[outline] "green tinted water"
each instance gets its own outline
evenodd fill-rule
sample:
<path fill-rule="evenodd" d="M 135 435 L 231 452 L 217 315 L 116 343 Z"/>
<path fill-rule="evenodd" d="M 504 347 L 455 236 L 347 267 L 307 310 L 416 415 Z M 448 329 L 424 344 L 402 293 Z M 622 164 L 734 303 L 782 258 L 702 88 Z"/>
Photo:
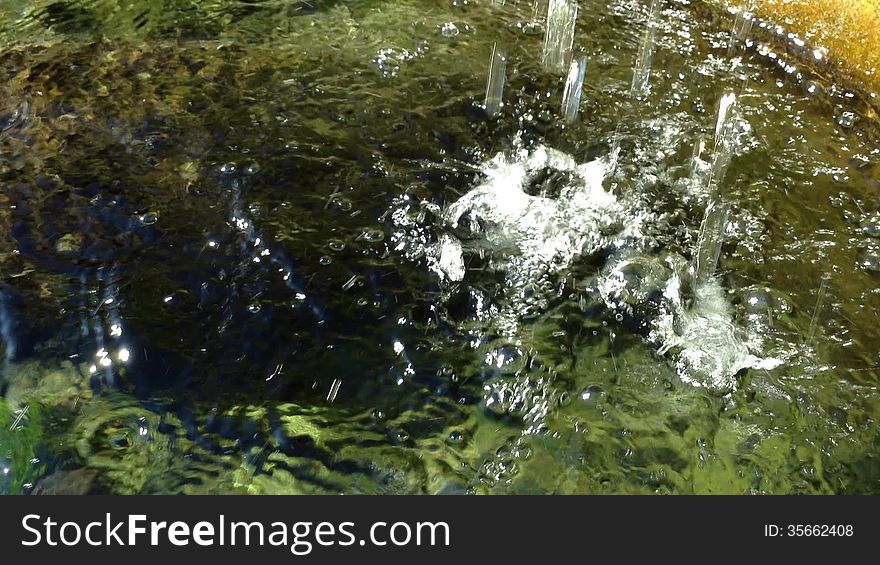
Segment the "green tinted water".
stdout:
<path fill-rule="evenodd" d="M 732 20 L 685 1 L 664 1 L 648 95 L 636 103 L 627 94 L 649 7 L 639 0 L 581 1 L 574 44 L 590 60 L 579 120 L 566 126 L 560 116 L 564 78 L 543 72 L 533 3 L 457 1 L 333 2 L 118 2 L 113 1 L 3 2 L 0 17 L 0 318 L 4 357 L 0 412 L 0 492 L 248 493 L 850 493 L 877 492 L 880 228 L 878 132 L 870 104 L 786 52 L 788 43 L 759 28 L 738 69 L 731 70 L 727 42 Z M 556 268 L 518 262 L 515 249 L 470 252 L 463 282 L 444 281 L 430 266 L 431 250 L 444 231 L 440 212 L 481 183 L 490 157 L 545 145 L 585 162 L 606 157 L 617 134 L 620 165 L 604 182 L 627 213 L 646 220 L 632 252 L 656 267 L 666 257 L 691 258 L 706 202 L 688 184 L 694 144 L 712 141 L 719 98 L 738 91 L 738 150 L 722 185 L 732 207 L 717 276 L 735 335 L 759 341 L 761 355 L 784 361 L 776 368 L 742 369 L 727 388 L 696 386 L 677 363 L 687 342 L 666 352 L 645 335 L 643 315 L 619 316 L 598 291 L 606 266 L 624 251 L 611 247 Z M 496 42 L 508 55 L 504 105 L 494 120 L 482 111 L 490 53 Z"/>

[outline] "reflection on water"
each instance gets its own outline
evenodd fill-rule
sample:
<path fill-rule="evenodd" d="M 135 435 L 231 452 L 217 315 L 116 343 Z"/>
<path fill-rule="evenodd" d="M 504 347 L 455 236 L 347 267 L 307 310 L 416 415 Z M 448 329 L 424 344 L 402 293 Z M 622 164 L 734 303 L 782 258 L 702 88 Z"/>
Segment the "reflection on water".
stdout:
<path fill-rule="evenodd" d="M 878 343 L 878 132 L 871 109 L 857 96 L 812 70 L 769 36 L 753 35 L 729 62 L 732 18 L 711 18 L 683 1 L 581 0 L 571 49 L 559 72 L 544 69 L 546 8 L 531 2 L 232 2 L 82 0 L 4 3 L 0 11 L 0 393 L 0 492 L 248 493 L 597 493 L 848 493 L 877 491 Z M 730 209 L 715 238 L 720 244 L 716 276 L 689 274 L 714 182 Z M 568 68 L 585 59 L 579 105 L 563 104 Z M 720 99 L 737 92 L 721 149 L 712 147 Z M 504 52 L 504 85 L 487 96 L 487 57 Z M 636 97 L 629 95 L 639 60 L 652 69 Z M 720 159 L 727 173 L 704 182 Z M 651 57 L 643 55 L 649 13 Z"/>

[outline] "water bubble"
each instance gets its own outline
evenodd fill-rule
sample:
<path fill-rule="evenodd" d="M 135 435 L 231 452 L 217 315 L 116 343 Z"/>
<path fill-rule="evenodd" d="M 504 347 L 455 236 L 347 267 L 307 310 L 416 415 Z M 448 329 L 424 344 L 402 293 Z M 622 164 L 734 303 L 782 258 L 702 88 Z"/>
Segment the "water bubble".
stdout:
<path fill-rule="evenodd" d="M 336 252 L 340 252 L 345 249 L 345 244 L 342 240 L 334 239 L 328 242 L 328 248 L 332 251 Z"/>
<path fill-rule="evenodd" d="M 236 170 L 236 165 L 233 163 L 226 163 L 220 166 L 219 171 L 222 174 L 233 174 Z"/>
<path fill-rule="evenodd" d="M 856 115 L 852 112 L 848 111 L 844 111 L 839 117 L 837 121 L 840 126 L 846 129 L 849 129 L 853 127 L 857 119 Z"/>
<path fill-rule="evenodd" d="M 334 196 L 330 201 L 331 204 L 342 211 L 346 212 L 351 210 L 353 206 L 352 202 L 346 198 L 339 196 Z"/>
<path fill-rule="evenodd" d="M 258 303 L 253 303 L 248 305 L 247 310 L 252 314 L 256 314 L 260 312 L 261 310 L 261 305 Z"/>
<path fill-rule="evenodd" d="M 804 82 L 804 89 L 808 94 L 820 96 L 824 94 L 824 90 L 822 86 L 818 83 L 814 81 L 809 80 Z"/>
<path fill-rule="evenodd" d="M 489 412 L 497 416 L 502 416 L 507 414 L 512 403 L 513 395 L 510 390 L 503 388 L 493 388 L 484 398 L 484 405 Z"/>
<path fill-rule="evenodd" d="M 243 168 L 243 173 L 247 175 L 254 175 L 258 173 L 260 169 L 258 164 L 254 163 L 250 163 Z"/>
<path fill-rule="evenodd" d="M 521 444 L 517 444 L 514 448 L 512 452 L 513 457 L 524 461 L 530 459 L 532 455 L 532 449 L 527 445 Z"/>
<path fill-rule="evenodd" d="M 320 265 L 326 266 L 331 264 L 333 259 L 329 256 L 325 255 L 320 257 L 318 261 Z"/>
<path fill-rule="evenodd" d="M 379 409 L 376 409 L 371 412 L 371 417 L 376 420 L 379 421 L 383 421 L 387 418 L 386 413 Z"/>
<path fill-rule="evenodd" d="M 875 213 L 862 220 L 861 227 L 862 232 L 869 237 L 880 238 L 880 213 Z"/>
<path fill-rule="evenodd" d="M 401 428 L 398 427 L 393 429 L 389 433 L 389 437 L 392 442 L 399 445 L 410 444 L 411 436 L 408 432 Z"/>
<path fill-rule="evenodd" d="M 462 445 L 465 441 L 465 435 L 461 432 L 456 430 L 451 432 L 448 437 L 448 443 L 455 445 Z"/>
<path fill-rule="evenodd" d="M 139 217 L 140 222 L 145 225 L 151 225 L 155 224 L 158 220 L 158 214 L 150 212 L 144 214 Z"/>
<path fill-rule="evenodd" d="M 207 190 L 202 186 L 198 184 L 190 183 L 186 185 L 186 191 L 188 195 L 201 197 L 207 195 Z"/>
<path fill-rule="evenodd" d="M 605 393 L 599 385 L 589 385 L 578 394 L 581 401 L 590 405 L 594 405 L 604 399 Z"/>
<path fill-rule="evenodd" d="M 535 36 L 543 34 L 543 24 L 537 21 L 523 22 L 519 26 L 524 34 L 528 36 Z"/>
<path fill-rule="evenodd" d="M 880 255 L 877 251 L 869 250 L 862 257 L 860 261 L 860 266 L 867 271 L 873 274 L 880 274 Z"/>
<path fill-rule="evenodd" d="M 383 241 L 385 237 L 385 235 L 383 231 L 379 229 L 368 229 L 361 233 L 360 237 L 364 240 L 371 243 L 375 243 Z"/>
<path fill-rule="evenodd" d="M 527 358 L 519 348 L 513 345 L 503 345 L 494 348 L 487 353 L 484 361 L 489 367 L 498 369 L 501 374 L 514 374 L 524 369 L 527 361 Z"/>
<path fill-rule="evenodd" d="M 752 314 L 761 314 L 765 313 L 773 308 L 773 298 L 768 289 L 764 288 L 752 287 L 744 290 L 738 298 L 738 301 L 746 312 Z"/>
<path fill-rule="evenodd" d="M 443 24 L 440 29 L 440 33 L 445 37 L 450 38 L 457 36 L 460 32 L 457 26 L 453 22 L 449 22 Z"/>

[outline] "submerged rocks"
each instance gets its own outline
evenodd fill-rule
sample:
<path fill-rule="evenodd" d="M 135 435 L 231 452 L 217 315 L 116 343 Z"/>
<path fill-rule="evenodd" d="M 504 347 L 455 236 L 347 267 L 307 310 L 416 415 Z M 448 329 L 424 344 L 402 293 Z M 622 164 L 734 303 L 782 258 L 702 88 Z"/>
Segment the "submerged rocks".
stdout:
<path fill-rule="evenodd" d="M 100 484 L 101 472 L 95 469 L 82 468 L 78 469 L 57 471 L 40 479 L 34 487 L 32 494 L 37 495 L 84 495 L 107 494 L 105 487 Z"/>

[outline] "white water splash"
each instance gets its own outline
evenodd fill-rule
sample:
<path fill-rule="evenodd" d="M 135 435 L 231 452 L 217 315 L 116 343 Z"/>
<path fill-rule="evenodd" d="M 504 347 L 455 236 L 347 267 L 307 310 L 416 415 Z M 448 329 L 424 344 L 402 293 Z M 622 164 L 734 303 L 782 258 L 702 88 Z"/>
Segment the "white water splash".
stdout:
<path fill-rule="evenodd" d="M 684 290 L 686 279 L 679 274 L 684 271 L 683 257 L 669 257 L 669 268 L 642 268 L 633 287 L 624 272 L 634 259 L 619 260 L 604 272 L 599 284 L 600 293 L 609 308 L 634 313 L 635 308 L 646 306 L 651 290 L 661 290 L 662 297 L 645 321 L 649 341 L 658 345 L 660 354 L 672 356 L 681 381 L 722 393 L 734 390 L 737 385 L 737 373 L 746 368 L 773 370 L 784 362 L 780 359 L 761 356 L 764 344 L 759 334 L 748 332 L 734 323 L 732 310 L 722 286 L 714 278 L 701 282 L 689 293 Z M 684 296 L 693 293 L 689 300 Z M 636 315 L 644 316 L 644 310 Z"/>
<path fill-rule="evenodd" d="M 540 284 L 551 279 L 547 276 L 566 271 L 578 258 L 599 252 L 611 252 L 614 257 L 598 278 L 599 294 L 613 312 L 624 308 L 641 321 L 647 339 L 672 360 L 682 381 L 722 393 L 735 389 L 739 372 L 745 368 L 772 369 L 781 364 L 782 360 L 762 356 L 761 337 L 736 325 L 722 286 L 712 278 L 694 283 L 693 291 L 684 292 L 682 279 L 692 282 L 686 258 L 671 254 L 666 260 L 644 254 L 651 246 L 651 225 L 658 220 L 645 205 L 614 195 L 602 187 L 610 165 L 605 159 L 580 164 L 571 156 L 543 145 L 530 150 L 520 147 L 509 153 L 500 153 L 481 166 L 481 182 L 444 210 L 436 210 L 439 233 L 432 243 L 422 235 L 421 245 L 411 240 L 432 271 L 449 284 L 468 281 L 473 274 L 465 268 L 470 256 L 486 260 L 490 269 L 504 274 L 505 305 L 492 316 L 494 328 L 508 337 L 518 339 L 522 318 L 533 308 L 543 309 Z M 409 229 L 407 215 L 399 211 L 392 214 L 398 227 Z M 636 263 L 637 275 L 623 273 Z M 418 205 L 407 200 L 405 210 L 412 210 Z M 404 253 L 415 258 L 413 250 Z"/>
<path fill-rule="evenodd" d="M 569 264 L 575 256 L 598 248 L 610 241 L 603 233 L 623 211 L 614 195 L 604 190 L 602 184 L 606 169 L 605 163 L 600 160 L 578 165 L 572 156 L 541 146 L 531 152 L 521 148 L 512 157 L 500 153 L 484 166 L 485 180 L 449 207 L 443 214 L 444 223 L 452 230 L 472 236 L 477 245 L 492 253 L 501 262 L 497 266 L 503 268 L 515 265 L 533 270 L 544 266 L 554 271 Z M 548 173 L 565 175 L 567 181 L 558 186 L 558 195 L 530 194 L 525 190 L 539 175 Z M 442 274 L 452 280 L 461 280 L 456 275 L 462 272 L 458 262 L 452 256 L 475 244 L 466 241 L 464 247 L 451 245 L 448 240 L 441 247 L 441 260 L 438 265 L 447 265 Z"/>

